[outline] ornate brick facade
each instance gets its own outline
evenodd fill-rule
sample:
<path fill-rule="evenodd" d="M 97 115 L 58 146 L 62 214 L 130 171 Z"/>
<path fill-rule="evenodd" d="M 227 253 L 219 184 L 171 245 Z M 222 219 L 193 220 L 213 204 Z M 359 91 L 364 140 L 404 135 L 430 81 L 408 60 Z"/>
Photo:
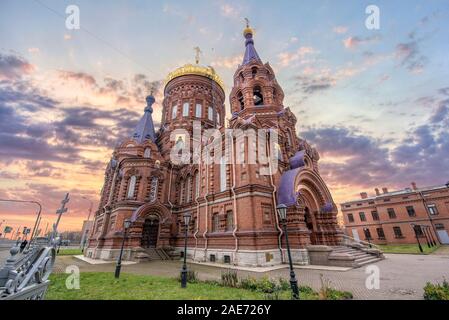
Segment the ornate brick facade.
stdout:
<path fill-rule="evenodd" d="M 225 128 L 225 95 L 221 81 L 212 68 L 195 65 L 187 65 L 171 73 L 165 86 L 161 127 L 158 133 L 154 132 L 151 116 L 154 98 L 148 97 L 145 113 L 132 138 L 124 142 L 115 150 L 106 171 L 99 209 L 96 214 L 95 223 L 86 255 L 96 258 L 112 259 L 116 257 L 122 240 L 124 219 L 132 217 L 133 223 L 126 244 L 125 257 L 133 259 L 138 252 L 150 247 L 183 250 L 184 233 L 183 214 L 187 212 L 193 214 L 188 230 L 188 257 L 198 261 L 213 261 L 254 266 L 279 264 L 285 260 L 285 245 L 275 208 L 279 203 L 279 188 L 294 196 L 294 203 L 289 203 L 288 216 L 288 228 L 293 257 L 297 263 L 308 264 L 307 244 L 336 245 L 341 240 L 336 218 L 337 208 L 318 170 L 319 153 L 304 140 L 298 138 L 295 127 L 297 120 L 294 114 L 283 105 L 284 92 L 277 82 L 274 72 L 268 63 L 263 64 L 254 47 L 252 29 L 245 29 L 246 49 L 244 60 L 235 72 L 234 85 L 230 94 L 231 118 Z M 192 155 L 198 156 L 198 146 L 203 147 L 206 140 L 211 142 L 210 136 L 195 142 L 194 121 L 200 122 L 199 130 L 217 129 L 216 134 L 222 138 L 221 146 L 224 156 L 232 160 L 228 163 L 206 163 L 175 165 L 170 157 L 175 145 L 181 139 L 183 144 L 189 142 Z M 231 139 L 230 148 L 225 148 L 225 138 L 230 129 L 253 130 L 266 129 L 267 139 L 272 129 L 278 132 L 279 138 L 276 148 L 266 143 L 268 155 L 277 154 L 278 168 L 274 169 L 269 165 L 245 161 L 252 156 L 254 142 L 249 137 Z M 238 149 L 243 152 L 244 163 L 236 163 Z M 190 136 L 176 135 L 177 128 L 186 130 Z M 262 175 L 262 169 L 273 170 L 271 175 Z"/>

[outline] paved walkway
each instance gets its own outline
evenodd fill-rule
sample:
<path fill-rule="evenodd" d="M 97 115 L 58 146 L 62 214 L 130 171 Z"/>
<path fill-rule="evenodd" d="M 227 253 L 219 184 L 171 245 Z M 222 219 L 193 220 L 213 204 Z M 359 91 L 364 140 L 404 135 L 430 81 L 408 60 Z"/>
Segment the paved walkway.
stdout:
<path fill-rule="evenodd" d="M 449 279 L 449 255 L 440 255 L 436 254 L 424 256 L 418 255 L 394 254 L 387 254 L 386 259 L 375 264 L 380 269 L 380 289 L 368 290 L 365 285 L 367 276 L 365 267 L 344 271 L 330 271 L 303 269 L 296 269 L 296 274 L 300 285 L 308 285 L 318 291 L 321 286 L 321 274 L 330 281 L 331 285 L 337 289 L 349 291 L 354 294 L 355 299 L 423 299 L 423 288 L 427 282 L 441 282 L 444 278 Z M 182 261 L 152 261 L 122 267 L 122 272 L 146 275 L 153 275 L 171 277 L 178 276 Z M 66 267 L 70 265 L 78 265 L 81 272 L 114 272 L 115 263 L 96 265 L 92 265 L 70 256 L 62 256 L 57 258 L 55 272 L 64 272 Z M 224 269 L 205 265 L 189 264 L 189 268 L 196 271 L 200 279 L 219 280 Z M 280 269 L 263 273 L 237 270 L 239 277 L 253 276 L 258 277 L 267 276 L 274 279 L 281 277 L 289 279 L 289 269 Z"/>

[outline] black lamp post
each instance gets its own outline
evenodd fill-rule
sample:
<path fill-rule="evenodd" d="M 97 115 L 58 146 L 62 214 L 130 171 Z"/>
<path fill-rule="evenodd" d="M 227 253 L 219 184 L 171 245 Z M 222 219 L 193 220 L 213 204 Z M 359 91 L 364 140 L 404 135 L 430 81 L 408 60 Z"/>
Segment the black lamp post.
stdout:
<path fill-rule="evenodd" d="M 132 223 L 130 219 L 125 219 L 124 222 L 124 231 L 121 248 L 115 271 L 115 278 L 117 278 L 117 280 L 120 276 L 121 266 L 122 258 L 124 247 L 125 241 L 127 234 L 129 227 L 130 229 L 131 223 Z"/>
<path fill-rule="evenodd" d="M 187 284 L 187 266 L 186 262 L 187 254 L 187 241 L 188 229 L 191 217 L 191 213 L 186 213 L 183 215 L 185 227 L 185 236 L 184 247 L 183 264 L 181 272 L 181 288 L 186 288 Z"/>
<path fill-rule="evenodd" d="M 292 291 L 292 296 L 294 300 L 298 300 L 300 299 L 299 294 L 298 283 L 294 272 L 291 255 L 289 243 L 288 238 L 287 223 L 286 225 L 287 217 L 287 207 L 285 204 L 281 204 L 277 206 L 277 211 L 280 219 L 283 226 L 283 230 L 285 234 L 286 243 L 289 262 L 290 272 L 290 283 Z"/>
<path fill-rule="evenodd" d="M 420 226 L 418 225 L 412 224 L 413 230 L 414 228 L 415 235 L 418 245 L 420 252 L 423 253 L 423 250 L 419 240 L 418 231 L 419 228 L 420 230 Z"/>
<path fill-rule="evenodd" d="M 368 241 L 369 247 L 370 248 L 372 248 L 371 239 L 371 235 L 370 237 L 369 229 L 367 228 L 362 229 L 364 230 L 365 236 Z"/>

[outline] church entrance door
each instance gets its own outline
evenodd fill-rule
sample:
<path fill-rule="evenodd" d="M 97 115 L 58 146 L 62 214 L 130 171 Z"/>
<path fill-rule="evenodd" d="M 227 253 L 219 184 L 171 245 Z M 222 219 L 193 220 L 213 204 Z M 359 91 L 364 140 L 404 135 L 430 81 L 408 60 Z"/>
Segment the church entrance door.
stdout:
<path fill-rule="evenodd" d="M 144 248 L 155 248 L 157 244 L 159 228 L 159 219 L 152 217 L 145 219 L 142 236 L 141 245 Z"/>
<path fill-rule="evenodd" d="M 316 235 L 314 229 L 313 219 L 311 215 L 310 211 L 308 207 L 306 207 L 305 210 L 305 222 L 307 227 L 310 232 L 311 230 L 310 239 L 312 245 L 313 245 L 317 244 Z"/>

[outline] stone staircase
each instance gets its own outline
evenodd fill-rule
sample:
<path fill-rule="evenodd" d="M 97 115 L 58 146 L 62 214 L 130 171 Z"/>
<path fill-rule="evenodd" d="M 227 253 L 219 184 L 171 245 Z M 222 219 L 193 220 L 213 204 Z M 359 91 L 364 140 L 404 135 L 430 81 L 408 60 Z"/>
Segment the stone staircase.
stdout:
<path fill-rule="evenodd" d="M 173 259 L 171 257 L 164 249 L 160 248 L 140 248 L 136 254 L 135 255 L 135 259 L 139 262 L 145 261 L 162 260 L 169 260 Z"/>
<path fill-rule="evenodd" d="M 333 247 L 333 249 L 329 254 L 328 258 L 332 265 L 339 266 L 345 266 L 357 268 L 366 265 L 374 263 L 381 261 L 384 257 L 381 251 L 377 249 L 373 248 L 367 248 L 360 246 L 349 246 L 343 245 L 341 246 Z"/>

